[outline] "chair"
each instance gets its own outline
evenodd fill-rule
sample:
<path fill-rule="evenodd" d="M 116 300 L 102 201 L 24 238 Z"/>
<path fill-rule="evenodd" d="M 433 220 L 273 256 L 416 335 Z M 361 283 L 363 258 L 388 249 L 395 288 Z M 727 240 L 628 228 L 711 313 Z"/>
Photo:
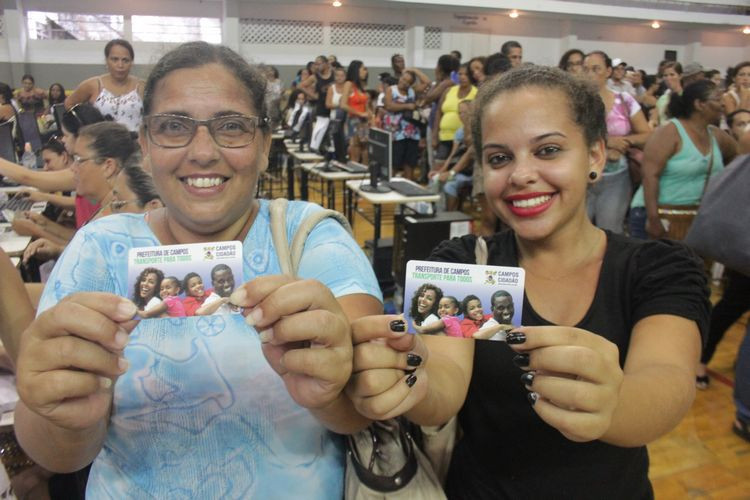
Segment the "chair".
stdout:
<path fill-rule="evenodd" d="M 1 124 L 0 125 L 0 157 L 13 163 L 17 162 L 16 152 L 14 140 L 12 132 L 13 130 L 13 122 L 6 122 Z"/>
<path fill-rule="evenodd" d="M 18 123 L 22 134 L 23 142 L 27 142 L 31 144 L 32 150 L 36 152 L 40 150 L 42 146 L 42 142 L 35 113 L 31 111 L 26 111 L 18 113 Z"/>

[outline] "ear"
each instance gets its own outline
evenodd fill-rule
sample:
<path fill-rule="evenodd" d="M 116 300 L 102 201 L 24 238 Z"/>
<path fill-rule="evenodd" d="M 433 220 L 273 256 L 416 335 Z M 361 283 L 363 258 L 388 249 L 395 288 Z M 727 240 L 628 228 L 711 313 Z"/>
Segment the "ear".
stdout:
<path fill-rule="evenodd" d="M 119 174 L 120 168 L 116 160 L 112 158 L 106 158 L 102 165 L 102 171 L 105 177 L 110 183 L 114 183 L 114 178 Z"/>
<path fill-rule="evenodd" d="M 599 139 L 589 147 L 589 161 L 588 170 L 585 174 L 588 182 L 593 184 L 597 180 L 600 179 L 605 166 L 607 157 L 606 150 L 606 143 L 603 139 Z M 596 172 L 597 176 L 593 181 L 588 177 L 590 172 Z"/>
<path fill-rule="evenodd" d="M 151 200 L 144 206 L 144 210 L 147 212 L 155 209 L 162 208 L 164 206 L 162 202 L 159 198 L 156 198 Z"/>

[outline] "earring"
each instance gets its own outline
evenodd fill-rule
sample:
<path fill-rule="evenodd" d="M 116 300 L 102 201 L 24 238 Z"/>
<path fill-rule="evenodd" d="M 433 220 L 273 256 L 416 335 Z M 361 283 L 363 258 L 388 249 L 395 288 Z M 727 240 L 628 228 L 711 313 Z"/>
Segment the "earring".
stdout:
<path fill-rule="evenodd" d="M 589 174 L 589 179 L 593 181 L 594 180 L 596 180 L 598 176 L 597 172 L 593 171 L 592 170 Z"/>

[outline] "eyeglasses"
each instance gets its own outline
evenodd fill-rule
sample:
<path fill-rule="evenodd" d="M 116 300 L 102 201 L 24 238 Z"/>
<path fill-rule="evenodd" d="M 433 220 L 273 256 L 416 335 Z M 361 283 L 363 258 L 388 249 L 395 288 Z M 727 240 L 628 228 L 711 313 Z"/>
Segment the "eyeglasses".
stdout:
<path fill-rule="evenodd" d="M 73 157 L 73 163 L 79 165 L 87 161 L 91 160 L 95 160 L 98 158 L 94 157 L 84 157 L 86 158 L 74 154 Z"/>
<path fill-rule="evenodd" d="M 131 199 L 129 200 L 112 200 L 110 203 L 110 209 L 114 212 L 120 211 L 121 210 L 127 205 L 131 203 L 137 203 L 139 199 Z"/>
<path fill-rule="evenodd" d="M 218 146 L 226 148 L 238 148 L 246 146 L 252 143 L 258 126 L 266 123 L 268 119 L 253 116 L 237 115 L 220 116 L 206 120 L 197 120 L 186 116 L 167 114 L 157 114 L 145 117 L 145 124 L 149 140 L 156 145 L 165 148 L 178 148 L 187 146 L 193 139 L 199 126 L 204 125 L 208 128 L 210 134 Z"/>

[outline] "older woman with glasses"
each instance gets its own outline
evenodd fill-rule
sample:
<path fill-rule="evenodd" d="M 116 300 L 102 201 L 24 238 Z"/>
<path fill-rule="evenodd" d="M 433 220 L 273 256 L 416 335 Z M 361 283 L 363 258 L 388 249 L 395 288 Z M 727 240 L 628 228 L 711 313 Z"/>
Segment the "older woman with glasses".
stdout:
<path fill-rule="evenodd" d="M 292 498 L 342 498 L 345 460 L 341 441 L 330 432 L 347 433 L 361 429 L 368 422 L 356 413 L 343 389 L 351 374 L 352 348 L 349 320 L 382 311 L 381 296 L 370 264 L 344 228 L 330 218 L 320 223 L 308 234 L 299 264 L 298 278 L 283 275 L 271 236 L 269 201 L 254 199 L 259 175 L 266 169 L 271 140 L 265 107 L 263 77 L 232 50 L 195 41 L 167 53 L 154 67 L 143 92 L 145 117 L 140 142 L 165 207 L 142 215 L 113 215 L 81 228 L 53 272 L 40 304 L 41 314 L 25 332 L 18 363 L 20 401 L 17 407 L 17 432 L 23 448 L 40 464 L 54 470 L 74 471 L 94 460 L 87 486 L 87 496 L 172 496 L 270 498 L 282 495 Z M 243 268 L 230 302 L 245 309 L 244 315 L 133 320 L 136 308 L 128 298 L 128 250 L 171 244 L 241 241 Z M 290 236 L 317 206 L 302 202 L 290 202 L 285 215 Z M 70 346 L 65 360 L 59 345 Z"/>

